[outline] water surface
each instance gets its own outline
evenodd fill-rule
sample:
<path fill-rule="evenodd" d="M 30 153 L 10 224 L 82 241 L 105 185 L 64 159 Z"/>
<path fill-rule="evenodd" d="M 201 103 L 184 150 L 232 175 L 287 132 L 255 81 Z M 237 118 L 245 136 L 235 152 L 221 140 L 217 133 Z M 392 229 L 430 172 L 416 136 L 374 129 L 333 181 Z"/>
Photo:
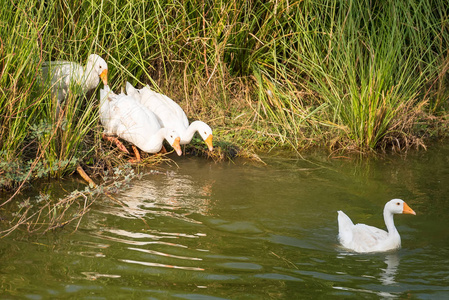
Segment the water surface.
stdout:
<path fill-rule="evenodd" d="M 355 159 L 330 159 L 323 155 L 310 155 L 305 158 L 263 157 L 267 165 L 242 161 L 217 163 L 201 158 L 186 157 L 175 158 L 177 165 L 163 166 L 161 172 L 153 173 L 132 182 L 131 187 L 116 195 L 126 206 L 117 205 L 106 198 L 97 200 L 89 214 L 84 217 L 77 231 L 73 231 L 75 225 L 67 226 L 64 230 L 38 237 L 12 235 L 0 240 L 0 287 L 2 299 L 118 299 L 258 299 L 351 298 L 377 299 L 381 298 L 434 299 L 449 298 L 449 268 L 446 262 L 449 256 L 448 217 L 449 147 L 439 146 L 426 152 L 409 153 L 406 158 L 397 156 L 359 161 Z M 337 246 L 337 210 L 344 210 L 354 221 L 384 228 L 382 213 L 384 203 L 393 198 L 403 198 L 416 212 L 417 216 L 395 215 L 395 222 L 402 238 L 402 249 L 393 252 L 374 254 L 354 254 Z M 59 181 L 55 186 L 65 185 Z"/>

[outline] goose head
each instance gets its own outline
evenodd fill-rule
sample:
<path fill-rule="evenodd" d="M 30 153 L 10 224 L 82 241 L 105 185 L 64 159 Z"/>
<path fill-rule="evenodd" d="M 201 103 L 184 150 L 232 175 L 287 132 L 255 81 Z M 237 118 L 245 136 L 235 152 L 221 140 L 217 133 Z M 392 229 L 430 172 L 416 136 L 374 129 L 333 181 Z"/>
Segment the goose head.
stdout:
<path fill-rule="evenodd" d="M 195 128 L 205 142 L 208 147 L 208 148 L 211 152 L 213 149 L 213 144 L 212 142 L 213 136 L 211 127 L 205 123 L 201 121 L 193 121 L 191 125 L 195 127 Z"/>
<path fill-rule="evenodd" d="M 393 199 L 388 202 L 387 202 L 385 206 L 384 211 L 388 211 L 393 214 L 411 214 L 416 215 L 416 214 L 403 200 L 399 199 Z"/>
<path fill-rule="evenodd" d="M 178 155 L 179 156 L 183 155 L 182 154 L 182 152 L 180 144 L 180 137 L 178 133 L 174 130 L 168 129 L 165 132 L 164 137 L 170 145 L 171 145 Z"/>
<path fill-rule="evenodd" d="M 108 84 L 107 79 L 108 67 L 106 61 L 102 58 L 96 54 L 90 54 L 87 61 L 86 68 L 88 70 L 92 70 L 93 74 L 98 74 L 102 81 L 105 86 Z"/>

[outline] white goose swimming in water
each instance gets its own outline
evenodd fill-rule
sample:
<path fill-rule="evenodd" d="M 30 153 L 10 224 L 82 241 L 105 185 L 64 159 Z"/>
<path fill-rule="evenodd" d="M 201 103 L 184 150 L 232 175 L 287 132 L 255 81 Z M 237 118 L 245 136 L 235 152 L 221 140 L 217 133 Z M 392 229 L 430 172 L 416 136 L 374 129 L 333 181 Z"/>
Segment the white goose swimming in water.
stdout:
<path fill-rule="evenodd" d="M 338 211 L 339 240 L 342 246 L 356 252 L 382 252 L 397 249 L 401 247 L 401 238 L 394 224 L 393 214 L 410 214 L 417 215 L 402 199 L 393 199 L 386 203 L 383 213 L 387 231 L 382 230 L 375 227 L 362 224 L 358 224 L 354 225 L 350 218 L 343 211 Z"/>
<path fill-rule="evenodd" d="M 126 93 L 139 100 L 141 104 L 145 106 L 153 112 L 157 117 L 162 127 L 172 128 L 180 134 L 181 139 L 180 144 L 189 144 L 195 133 L 198 132 L 207 145 L 209 150 L 213 151 L 212 137 L 213 139 L 212 130 L 209 125 L 201 121 L 195 121 L 190 124 L 184 111 L 177 103 L 165 95 L 156 92 L 150 89 L 148 85 L 141 89 L 135 89 L 128 81 L 126 84 Z"/>
<path fill-rule="evenodd" d="M 104 127 L 104 133 L 103 137 L 109 140 L 114 141 L 121 150 L 128 153 L 126 149 L 116 138 L 110 136 L 117 136 L 131 143 L 147 153 L 156 153 L 162 150 L 163 144 L 165 138 L 176 151 L 178 155 L 183 154 L 179 143 L 180 139 L 179 134 L 174 130 L 167 128 L 162 128 L 154 114 L 132 97 L 123 94 L 115 95 L 107 85 L 100 92 L 100 120 Z M 137 150 L 133 147 L 138 162 L 140 157 Z"/>

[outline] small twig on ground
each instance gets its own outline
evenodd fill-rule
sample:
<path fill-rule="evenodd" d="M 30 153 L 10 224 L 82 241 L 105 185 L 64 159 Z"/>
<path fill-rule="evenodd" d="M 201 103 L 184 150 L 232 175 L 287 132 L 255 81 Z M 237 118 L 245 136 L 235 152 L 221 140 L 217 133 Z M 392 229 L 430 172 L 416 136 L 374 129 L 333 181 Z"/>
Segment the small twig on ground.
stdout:
<path fill-rule="evenodd" d="M 76 170 L 79 174 L 85 181 L 89 183 L 90 188 L 97 187 L 96 183 L 88 176 L 80 165 L 78 165 Z"/>

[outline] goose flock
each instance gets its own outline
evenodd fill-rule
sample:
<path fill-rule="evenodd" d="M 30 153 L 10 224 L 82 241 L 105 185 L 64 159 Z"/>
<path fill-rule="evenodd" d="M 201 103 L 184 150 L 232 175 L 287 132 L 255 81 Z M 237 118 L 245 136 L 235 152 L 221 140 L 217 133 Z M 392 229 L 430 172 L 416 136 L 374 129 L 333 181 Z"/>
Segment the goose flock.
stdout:
<path fill-rule="evenodd" d="M 201 121 L 195 121 L 189 124 L 186 114 L 177 103 L 165 95 L 155 92 L 147 85 L 141 89 L 137 89 L 126 81 L 126 93 L 115 94 L 108 85 L 107 77 L 108 65 L 99 55 L 93 54 L 88 57 L 85 67 L 76 63 L 63 61 L 45 62 L 42 69 L 43 79 L 51 84 L 52 93 L 57 100 L 58 109 L 67 95 L 70 88 L 75 84 L 80 87 L 83 94 L 97 87 L 101 79 L 104 85 L 100 92 L 100 121 L 104 128 L 103 138 L 115 143 L 121 151 L 130 153 L 118 138 L 131 142 L 136 158 L 131 161 L 140 161 L 140 155 L 138 149 L 148 153 L 157 153 L 163 150 L 163 143 L 164 139 L 171 145 L 178 155 L 182 155 L 181 145 L 189 144 L 197 131 L 211 152 L 213 150 L 212 139 L 212 129 L 205 123 Z M 354 224 L 344 212 L 338 210 L 338 239 L 342 246 L 354 252 L 363 253 L 392 251 L 401 247 L 401 238 L 394 224 L 393 214 L 416 214 L 402 199 L 393 199 L 386 203 L 383 213 L 387 231 L 363 224 Z"/>
<path fill-rule="evenodd" d="M 73 62 L 61 61 L 45 62 L 42 67 L 43 81 L 51 85 L 52 96 L 57 99 L 58 112 L 71 87 L 78 86 L 83 94 L 96 88 L 101 79 L 104 85 L 100 92 L 100 106 L 99 111 L 100 121 L 104 128 L 103 138 L 113 142 L 124 152 L 129 153 L 125 146 L 120 142 L 119 138 L 131 143 L 136 157 L 132 162 L 140 162 L 140 155 L 138 149 L 148 153 L 157 153 L 164 150 L 163 143 L 164 139 L 171 145 L 178 155 L 182 155 L 181 145 L 189 144 L 197 131 L 207 145 L 209 150 L 213 151 L 213 136 L 211 127 L 202 121 L 195 121 L 190 124 L 184 111 L 176 102 L 165 95 L 153 91 L 148 85 L 141 89 L 134 88 L 128 81 L 126 85 L 126 93 L 115 94 L 108 85 L 107 73 L 108 69 L 106 61 L 96 54 L 92 54 L 88 57 L 85 67 Z"/>

